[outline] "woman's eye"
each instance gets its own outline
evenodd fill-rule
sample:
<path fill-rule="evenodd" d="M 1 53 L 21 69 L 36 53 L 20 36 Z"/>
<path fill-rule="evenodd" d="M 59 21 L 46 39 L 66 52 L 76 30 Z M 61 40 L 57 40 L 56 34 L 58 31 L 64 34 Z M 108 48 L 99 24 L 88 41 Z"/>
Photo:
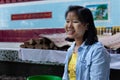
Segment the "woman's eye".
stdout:
<path fill-rule="evenodd" d="M 75 23 L 79 23 L 79 21 L 72 21 Z"/>
<path fill-rule="evenodd" d="M 67 20 L 66 23 L 67 23 L 71 22 Z"/>

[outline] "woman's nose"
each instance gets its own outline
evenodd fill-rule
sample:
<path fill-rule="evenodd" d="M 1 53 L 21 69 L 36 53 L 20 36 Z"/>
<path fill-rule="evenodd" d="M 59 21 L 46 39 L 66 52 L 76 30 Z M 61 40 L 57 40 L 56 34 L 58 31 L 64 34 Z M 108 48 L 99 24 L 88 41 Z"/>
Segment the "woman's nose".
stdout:
<path fill-rule="evenodd" d="M 68 27 L 72 27 L 72 22 L 69 22 L 68 25 Z"/>

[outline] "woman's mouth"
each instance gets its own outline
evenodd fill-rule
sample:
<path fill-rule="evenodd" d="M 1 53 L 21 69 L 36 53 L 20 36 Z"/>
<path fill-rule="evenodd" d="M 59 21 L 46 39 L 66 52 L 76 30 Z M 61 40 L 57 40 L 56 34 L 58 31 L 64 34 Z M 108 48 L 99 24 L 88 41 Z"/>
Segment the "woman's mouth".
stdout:
<path fill-rule="evenodd" d="M 71 30 L 68 30 L 67 33 L 68 35 L 72 35 L 75 31 Z"/>

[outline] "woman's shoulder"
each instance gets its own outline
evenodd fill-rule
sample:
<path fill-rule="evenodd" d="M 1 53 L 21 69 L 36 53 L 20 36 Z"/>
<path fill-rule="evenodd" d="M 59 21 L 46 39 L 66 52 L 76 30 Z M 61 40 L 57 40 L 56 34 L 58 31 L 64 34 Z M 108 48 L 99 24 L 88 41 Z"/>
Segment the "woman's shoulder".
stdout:
<path fill-rule="evenodd" d="M 105 56 L 109 55 L 108 51 L 107 50 L 101 42 L 97 42 L 93 44 L 91 48 L 92 48 L 93 52 L 93 55 L 102 55 L 100 56 L 105 55 L 103 56 L 107 55 Z"/>
<path fill-rule="evenodd" d="M 97 42 L 93 44 L 93 46 L 92 44 L 90 48 L 92 51 L 93 52 L 98 54 L 99 53 L 108 53 L 108 51 L 107 50 L 101 42 Z"/>
<path fill-rule="evenodd" d="M 104 48 L 104 45 L 100 42 L 96 42 L 90 46 L 93 48 Z"/>

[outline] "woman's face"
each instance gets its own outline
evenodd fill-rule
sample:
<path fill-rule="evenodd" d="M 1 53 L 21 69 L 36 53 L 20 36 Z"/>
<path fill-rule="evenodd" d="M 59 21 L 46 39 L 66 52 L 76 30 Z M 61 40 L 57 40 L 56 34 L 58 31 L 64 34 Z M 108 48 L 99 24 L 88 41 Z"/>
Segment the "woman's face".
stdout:
<path fill-rule="evenodd" d="M 66 17 L 65 30 L 68 38 L 75 39 L 83 40 L 83 36 L 85 32 L 87 29 L 87 28 L 86 24 L 81 23 L 78 19 L 78 16 L 73 12 L 68 12 L 67 16 Z"/>

